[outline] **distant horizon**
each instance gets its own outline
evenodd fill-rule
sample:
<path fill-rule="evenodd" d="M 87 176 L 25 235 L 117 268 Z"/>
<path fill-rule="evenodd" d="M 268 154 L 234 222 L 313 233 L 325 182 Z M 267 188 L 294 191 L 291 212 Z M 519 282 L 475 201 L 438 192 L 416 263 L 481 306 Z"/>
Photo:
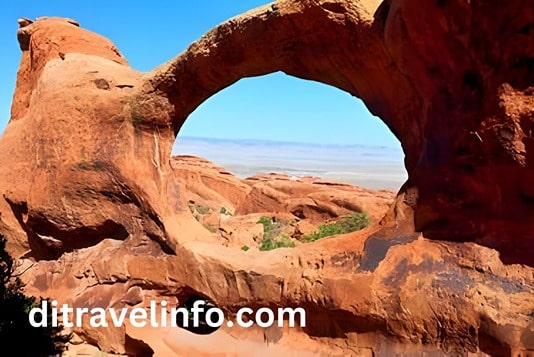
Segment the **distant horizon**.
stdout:
<path fill-rule="evenodd" d="M 218 141 L 230 142 L 234 142 L 238 141 L 242 143 L 245 142 L 256 142 L 275 143 L 289 145 L 295 144 L 296 145 L 314 146 L 337 147 L 344 148 L 349 147 L 381 148 L 388 149 L 396 150 L 399 148 L 397 146 L 379 145 L 374 145 L 367 143 L 353 143 L 355 144 L 347 143 L 325 143 L 309 141 L 303 141 L 295 140 L 291 141 L 274 139 L 264 138 L 260 139 L 256 138 L 227 138 L 206 136 L 188 135 L 184 135 L 178 134 L 175 140 L 175 146 L 182 139 L 188 140 L 190 139 L 195 140 Z"/>
<path fill-rule="evenodd" d="M 387 189 L 398 190 L 407 179 L 407 175 L 404 165 L 404 153 L 401 148 L 356 144 L 305 143 L 281 141 L 270 139 L 227 139 L 207 138 L 179 135 L 172 148 L 172 156 L 189 155 L 200 157 L 208 160 L 242 178 L 250 177 L 258 174 L 275 173 L 285 174 L 298 177 L 311 176 L 342 182 L 373 189 Z"/>

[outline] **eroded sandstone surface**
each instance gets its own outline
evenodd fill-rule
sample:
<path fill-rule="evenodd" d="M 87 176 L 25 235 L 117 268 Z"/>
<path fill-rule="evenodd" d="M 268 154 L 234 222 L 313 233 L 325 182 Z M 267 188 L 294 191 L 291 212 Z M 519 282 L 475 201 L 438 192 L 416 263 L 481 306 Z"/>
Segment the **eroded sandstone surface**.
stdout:
<path fill-rule="evenodd" d="M 298 242 L 307 234 L 316 231 L 319 225 L 328 223 L 356 212 L 364 212 L 368 214 L 371 222 L 378 223 L 384 216 L 394 200 L 394 192 L 387 190 L 374 191 L 354 186 L 345 183 L 326 180 L 315 177 L 298 177 L 274 173 L 254 176 L 246 179 L 240 179 L 231 173 L 207 160 L 192 156 L 179 156 L 171 158 L 171 164 L 192 215 L 207 229 L 216 235 L 218 241 L 225 246 L 244 247 L 257 247 L 263 236 L 263 226 L 257 222 L 263 217 L 280 222 L 281 232 Z"/>
<path fill-rule="evenodd" d="M 79 306 L 146 306 L 151 298 L 180 302 L 193 293 L 209 298 L 231 316 L 241 306 L 303 306 L 308 312 L 308 326 L 301 330 L 268 331 L 221 329 L 213 339 L 257 341 L 286 352 L 377 355 L 410 351 L 487 353 L 499 356 L 526 355 L 534 350 L 534 286 L 532 233 L 534 229 L 533 157 L 534 101 L 534 5 L 528 1 L 514 0 L 498 4 L 475 0 L 411 1 L 284 0 L 253 10 L 217 26 L 173 60 L 145 74 L 133 70 L 112 42 L 82 28 L 73 19 L 43 18 L 18 29 L 22 55 L 10 121 L 0 141 L 0 230 L 8 239 L 8 250 L 19 259 L 28 292 Z M 343 206 L 323 194 L 281 187 L 279 183 L 245 183 L 221 173 L 202 183 L 193 169 L 170 159 L 172 145 L 186 117 L 207 98 L 243 77 L 279 71 L 336 86 L 360 98 L 387 124 L 402 143 L 409 177 L 381 222 L 359 232 L 270 252 L 242 251 L 237 244 L 221 244 L 221 236 L 210 232 L 194 216 L 189 202 L 199 195 L 247 215 L 265 203 L 265 211 L 284 210 L 286 214 L 323 218 Z M 162 338 L 127 327 L 95 331 L 87 326 L 77 332 L 82 339 L 108 352 L 131 353 L 156 349 Z M 233 185 L 231 196 L 221 195 L 218 188 Z"/>

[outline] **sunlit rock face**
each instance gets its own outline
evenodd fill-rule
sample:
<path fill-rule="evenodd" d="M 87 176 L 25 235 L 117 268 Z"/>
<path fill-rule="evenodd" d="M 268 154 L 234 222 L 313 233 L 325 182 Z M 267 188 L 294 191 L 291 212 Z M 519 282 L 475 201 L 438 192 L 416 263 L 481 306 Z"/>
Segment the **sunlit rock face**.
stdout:
<path fill-rule="evenodd" d="M 12 255 L 36 262 L 23 275 L 30 292 L 81 306 L 91 303 L 105 307 L 123 304 L 146 305 L 154 296 L 170 296 L 179 301 L 194 293 L 207 297 L 232 314 L 242 305 L 304 306 L 310 313 L 308 328 L 284 333 L 278 343 L 294 351 L 329 352 L 428 350 L 485 352 L 506 355 L 533 349 L 533 288 L 534 176 L 533 165 L 534 7 L 529 1 L 510 1 L 497 5 L 481 1 L 316 1 L 280 1 L 233 18 L 213 29 L 176 58 L 146 74 L 135 71 L 109 40 L 83 29 L 72 19 L 44 18 L 19 24 L 18 36 L 22 54 L 10 121 L 0 141 L 0 231 L 7 237 Z M 219 240 L 194 219 L 187 203 L 187 180 L 171 166 L 170 155 L 175 137 L 189 114 L 206 99 L 241 78 L 278 71 L 338 87 L 362 99 L 371 111 L 383 120 L 402 143 L 409 178 L 381 223 L 354 234 L 267 253 L 222 247 Z M 131 332 L 115 328 L 103 333 L 86 328 L 78 333 L 107 351 L 132 352 Z M 246 338 L 254 339 L 258 334 L 241 332 Z"/>

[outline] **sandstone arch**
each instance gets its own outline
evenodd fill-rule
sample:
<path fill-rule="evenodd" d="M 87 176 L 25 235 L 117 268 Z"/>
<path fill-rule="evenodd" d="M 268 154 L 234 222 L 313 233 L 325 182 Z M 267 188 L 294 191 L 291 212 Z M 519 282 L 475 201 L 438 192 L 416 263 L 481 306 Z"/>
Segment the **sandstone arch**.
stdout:
<path fill-rule="evenodd" d="M 132 295 L 131 287 L 140 294 L 162 290 L 176 295 L 188 290 L 207 296 L 230 311 L 245 304 L 304 305 L 317 313 L 308 335 L 337 337 L 373 331 L 405 341 L 450 349 L 490 351 L 495 345 L 508 351 L 531 348 L 532 274 L 528 266 L 504 266 L 493 250 L 476 245 L 414 239 L 410 233 L 421 230 L 426 238 L 473 241 L 498 250 L 505 261 L 532 265 L 533 198 L 532 181 L 532 61 L 534 49 L 531 33 L 534 9 L 530 2 L 515 0 L 497 7 L 480 0 L 419 1 L 362 1 L 288 0 L 269 5 L 221 24 L 172 61 L 148 73 L 134 72 L 111 42 L 62 19 L 41 19 L 18 30 L 23 50 L 10 122 L 0 141 L 1 232 L 8 236 L 12 254 L 37 260 L 24 278 L 37 294 L 54 294 L 53 286 L 63 286 L 67 295 L 83 306 L 94 293 L 106 296 L 102 303 L 111 305 L 115 298 Z M 241 251 L 211 252 L 209 239 L 190 224 L 168 161 L 174 137 L 189 113 L 209 96 L 242 77 L 263 74 L 275 70 L 331 84 L 363 99 L 372 112 L 380 116 L 403 144 L 409 178 L 376 240 L 403 239 L 376 263 L 363 272 L 360 264 L 373 249 L 360 235 L 319 243 L 305 251 L 276 252 L 244 259 Z M 120 341 L 97 337 L 103 349 L 119 351 Z M 502 307 L 492 299 L 498 289 L 509 310 L 496 314 Z M 434 21 L 421 21 L 421 14 Z M 326 320 L 329 329 L 320 330 Z M 125 331 L 115 332 L 124 339 Z"/>
<path fill-rule="evenodd" d="M 528 237 L 532 228 L 529 217 L 534 213 L 528 171 L 526 146 L 529 141 L 532 111 L 513 117 L 502 103 L 527 100 L 521 89 L 533 82 L 523 74 L 532 53 L 532 44 L 522 48 L 506 45 L 502 41 L 521 41 L 520 24 L 506 24 L 507 18 L 501 17 L 507 40 L 499 39 L 495 32 L 487 34 L 503 45 L 504 52 L 487 59 L 485 50 L 476 48 L 464 38 L 469 32 L 472 42 L 484 35 L 486 17 L 494 15 L 493 10 L 483 5 L 458 2 L 453 4 L 385 2 L 380 5 L 333 1 L 306 1 L 301 3 L 279 2 L 230 20 L 208 33 L 181 55 L 145 76 L 148 93 L 162 91 L 173 106 L 172 125 L 176 133 L 190 112 L 209 96 L 243 77 L 259 75 L 279 70 L 294 76 L 330 84 L 361 98 L 373 113 L 380 117 L 400 140 L 406 155 L 406 163 L 409 179 L 400 195 L 409 192 L 408 206 L 414 209 L 414 228 L 431 238 L 460 241 L 473 241 L 498 249 L 506 261 L 531 264 L 532 247 Z M 507 69 L 489 76 L 487 68 L 492 60 L 507 62 Z M 522 25 L 532 22 L 533 8 L 517 3 L 523 11 L 519 21 Z M 435 23 L 422 25 L 414 15 L 423 8 L 427 17 L 437 19 Z M 453 18 L 448 15 L 455 6 L 466 13 Z M 315 35 L 320 28 L 329 28 L 334 35 Z M 447 39 L 432 45 L 431 38 Z M 510 88 L 508 83 L 517 83 L 516 88 Z M 407 43 L 410 38 L 418 41 Z"/>

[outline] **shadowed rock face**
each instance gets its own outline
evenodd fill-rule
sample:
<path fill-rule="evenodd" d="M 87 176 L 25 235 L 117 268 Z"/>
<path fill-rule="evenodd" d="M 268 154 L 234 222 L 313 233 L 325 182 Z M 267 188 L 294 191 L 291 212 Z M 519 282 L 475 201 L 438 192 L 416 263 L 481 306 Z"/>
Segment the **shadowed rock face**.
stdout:
<path fill-rule="evenodd" d="M 66 19 L 43 18 L 18 29 L 22 55 L 10 122 L 0 141 L 1 232 L 7 236 L 12 254 L 39 260 L 26 274 L 29 290 L 84 306 L 91 295 L 105 295 L 102 306 L 112 306 L 140 285 L 142 302 L 159 290 L 182 297 L 193 292 L 207 296 L 230 312 L 246 304 L 303 306 L 316 313 L 302 334 L 319 337 L 345 337 L 365 333 L 375 334 L 369 348 L 380 346 L 380 335 L 450 351 L 501 350 L 506 354 L 532 348 L 532 269 L 522 266 L 503 266 L 495 251 L 480 246 L 496 249 L 505 263 L 533 264 L 534 199 L 533 144 L 534 5 L 527 1 L 513 0 L 497 6 L 483 1 L 336 1 L 280 1 L 231 19 L 209 32 L 172 61 L 144 74 L 133 70 L 112 43 Z M 268 253 L 235 251 L 221 246 L 192 218 L 169 160 L 174 139 L 189 114 L 207 98 L 241 78 L 280 70 L 295 76 L 330 84 L 363 99 L 371 111 L 382 119 L 403 144 L 409 178 L 380 227 L 303 248 Z M 114 338 L 88 337 L 110 352 L 124 350 L 125 332 L 118 331 Z M 448 241 L 471 241 L 481 245 L 432 242 L 412 235 L 421 231 L 426 238 Z M 83 265 L 98 270 L 84 283 Z M 334 348 L 367 348 L 361 341 Z M 48 277 L 46 271 L 64 271 Z"/>

